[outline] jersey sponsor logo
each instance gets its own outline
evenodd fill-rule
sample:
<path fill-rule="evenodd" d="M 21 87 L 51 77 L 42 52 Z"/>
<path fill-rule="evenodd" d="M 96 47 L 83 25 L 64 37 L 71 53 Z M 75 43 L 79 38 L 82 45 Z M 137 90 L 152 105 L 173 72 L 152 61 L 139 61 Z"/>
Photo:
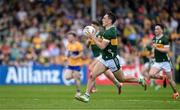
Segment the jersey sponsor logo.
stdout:
<path fill-rule="evenodd" d="M 159 40 L 159 44 L 160 43 L 163 41 Z"/>

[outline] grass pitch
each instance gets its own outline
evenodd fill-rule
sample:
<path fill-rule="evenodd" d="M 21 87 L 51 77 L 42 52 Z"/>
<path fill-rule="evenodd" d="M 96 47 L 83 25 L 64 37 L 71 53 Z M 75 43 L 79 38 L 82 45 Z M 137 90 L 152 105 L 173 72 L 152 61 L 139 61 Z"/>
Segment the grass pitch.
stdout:
<path fill-rule="evenodd" d="M 165 88 L 161 88 L 159 91 L 155 91 L 153 87 L 148 87 L 147 91 L 144 91 L 142 87 L 140 86 L 133 86 L 127 85 L 123 86 L 121 95 L 119 95 L 118 96 L 116 87 L 112 86 L 98 86 L 98 92 L 93 94 L 91 94 L 91 98 L 89 103 L 85 103 L 77 101 L 74 97 L 75 93 L 75 87 L 73 86 L 66 86 L 56 85 L 57 86 L 48 85 L 38 86 L 0 86 L 0 109 L 3 110 L 55 110 L 53 109 L 62 110 L 60 109 L 69 110 L 75 109 L 77 110 L 81 109 L 82 110 L 91 110 L 89 109 L 95 110 L 97 109 L 100 110 L 127 109 L 146 110 L 154 109 L 163 110 L 165 109 L 170 110 L 175 109 L 180 110 L 180 99 L 179 99 L 175 101 L 172 99 L 172 91 L 170 87 Z M 85 90 L 85 85 L 82 88 L 83 94 Z M 178 85 L 179 90 L 180 92 L 180 85 Z"/>

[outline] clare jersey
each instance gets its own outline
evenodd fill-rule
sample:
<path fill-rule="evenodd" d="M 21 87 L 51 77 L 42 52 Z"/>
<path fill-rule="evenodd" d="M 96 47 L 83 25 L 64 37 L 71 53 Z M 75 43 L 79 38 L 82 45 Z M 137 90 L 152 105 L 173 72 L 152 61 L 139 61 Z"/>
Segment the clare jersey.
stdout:
<path fill-rule="evenodd" d="M 67 45 L 68 55 L 67 54 L 68 60 L 68 65 L 73 66 L 78 66 L 82 65 L 82 58 L 81 57 L 77 58 L 74 58 L 74 56 L 76 56 L 80 54 L 83 50 L 83 46 L 82 45 L 80 42 L 73 42 L 75 43 L 70 43 Z"/>

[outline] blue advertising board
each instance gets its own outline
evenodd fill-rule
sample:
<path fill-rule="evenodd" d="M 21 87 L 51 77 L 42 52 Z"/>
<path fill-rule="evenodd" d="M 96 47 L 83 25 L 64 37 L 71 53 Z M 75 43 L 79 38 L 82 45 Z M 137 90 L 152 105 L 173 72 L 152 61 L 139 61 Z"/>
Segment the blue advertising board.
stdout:
<path fill-rule="evenodd" d="M 66 85 L 70 85 L 74 84 L 74 80 L 66 80 L 64 76 L 65 72 L 64 74 L 65 67 L 60 65 L 55 65 L 45 66 L 36 65 L 32 66 L 0 66 L 0 85 L 23 85 L 40 84 L 53 84 Z M 84 65 L 81 70 L 81 80 L 82 84 L 86 84 L 87 82 L 87 67 Z"/>

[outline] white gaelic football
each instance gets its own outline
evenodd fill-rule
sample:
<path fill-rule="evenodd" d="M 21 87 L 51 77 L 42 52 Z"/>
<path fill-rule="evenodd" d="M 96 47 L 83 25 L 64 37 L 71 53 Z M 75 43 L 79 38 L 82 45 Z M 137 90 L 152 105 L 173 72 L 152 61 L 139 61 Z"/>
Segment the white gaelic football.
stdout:
<path fill-rule="evenodd" d="M 83 30 L 83 34 L 86 36 L 89 34 L 87 33 L 95 34 L 96 31 L 94 27 L 90 26 L 86 26 Z"/>

